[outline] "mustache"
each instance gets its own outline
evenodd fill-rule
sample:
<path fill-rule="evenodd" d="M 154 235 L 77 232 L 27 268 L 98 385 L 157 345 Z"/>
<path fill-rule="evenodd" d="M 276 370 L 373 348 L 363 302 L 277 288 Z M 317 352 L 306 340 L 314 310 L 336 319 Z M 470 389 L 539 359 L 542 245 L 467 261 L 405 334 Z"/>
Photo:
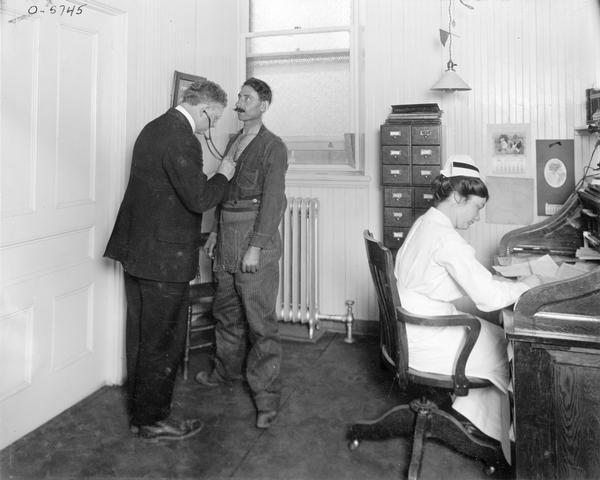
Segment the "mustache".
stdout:
<path fill-rule="evenodd" d="M 239 107 L 235 107 L 233 110 L 236 112 L 245 112 L 245 110 L 244 109 Z"/>

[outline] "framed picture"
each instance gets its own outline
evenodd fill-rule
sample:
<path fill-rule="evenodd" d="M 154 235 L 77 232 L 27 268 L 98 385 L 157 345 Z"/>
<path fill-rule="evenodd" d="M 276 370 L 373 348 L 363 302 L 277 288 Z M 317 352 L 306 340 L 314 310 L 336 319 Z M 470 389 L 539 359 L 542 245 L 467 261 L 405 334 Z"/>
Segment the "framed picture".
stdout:
<path fill-rule="evenodd" d="M 489 174 L 498 176 L 533 177 L 531 162 L 531 144 L 528 124 L 494 124 L 488 126 L 488 138 L 490 158 Z"/>
<path fill-rule="evenodd" d="M 183 93 L 192 83 L 197 82 L 202 82 L 206 80 L 206 78 L 200 76 L 188 74 L 177 71 L 175 71 L 174 74 L 172 92 L 172 99 L 171 106 L 175 107 L 181 102 Z"/>

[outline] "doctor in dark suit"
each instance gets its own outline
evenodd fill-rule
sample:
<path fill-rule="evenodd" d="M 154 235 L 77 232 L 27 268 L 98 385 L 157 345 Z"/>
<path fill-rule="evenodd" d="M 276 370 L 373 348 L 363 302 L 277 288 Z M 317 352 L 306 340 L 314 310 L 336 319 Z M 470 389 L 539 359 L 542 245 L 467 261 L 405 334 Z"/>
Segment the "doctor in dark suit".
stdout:
<path fill-rule="evenodd" d="M 218 204 L 235 170 L 233 162 L 225 159 L 210 180 L 203 172 L 203 158 L 201 145 L 194 133 L 203 133 L 216 124 L 227 103 L 226 93 L 214 82 L 193 83 L 184 93 L 182 103 L 146 125 L 135 142 L 129 182 L 104 256 L 120 261 L 124 269 L 127 310 L 126 342 L 128 402 L 131 430 L 145 438 L 164 440 L 181 440 L 201 431 L 202 423 L 196 419 L 176 420 L 169 417 L 175 378 L 184 351 L 189 282 L 196 274 L 198 267 L 202 213 Z"/>

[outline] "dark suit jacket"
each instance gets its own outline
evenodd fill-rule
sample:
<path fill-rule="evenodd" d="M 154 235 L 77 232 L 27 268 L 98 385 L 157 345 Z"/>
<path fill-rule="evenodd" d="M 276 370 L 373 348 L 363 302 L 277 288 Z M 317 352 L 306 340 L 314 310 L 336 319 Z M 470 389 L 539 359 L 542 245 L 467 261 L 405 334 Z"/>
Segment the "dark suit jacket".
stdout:
<path fill-rule="evenodd" d="M 113 230 L 104 255 L 120 262 L 128 273 L 137 277 L 158 281 L 187 282 L 194 278 L 198 268 L 202 216 L 202 212 L 215 206 L 222 197 L 227 181 L 224 175 L 216 174 L 209 181 L 203 171 L 202 148 L 188 121 L 182 113 L 173 108 L 145 126 L 135 142 L 129 181 Z"/>

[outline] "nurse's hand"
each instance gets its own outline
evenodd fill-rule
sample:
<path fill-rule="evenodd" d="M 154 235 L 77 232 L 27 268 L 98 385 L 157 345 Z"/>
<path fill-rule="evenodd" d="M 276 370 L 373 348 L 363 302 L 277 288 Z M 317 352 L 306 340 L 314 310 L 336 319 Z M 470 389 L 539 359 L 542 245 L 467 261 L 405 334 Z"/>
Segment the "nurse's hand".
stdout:
<path fill-rule="evenodd" d="M 242 260 L 241 271 L 245 273 L 254 273 L 258 271 L 258 267 L 260 256 L 261 248 L 253 246 L 249 246 Z"/>
<path fill-rule="evenodd" d="M 207 257 L 213 258 L 214 256 L 214 250 L 216 245 L 217 239 L 217 233 L 215 232 L 211 232 L 208 237 L 208 238 L 203 247 L 204 252 L 209 256 Z"/>
<path fill-rule="evenodd" d="M 537 275 L 532 275 L 524 277 L 519 280 L 526 284 L 531 288 L 540 285 L 544 283 L 542 278 Z"/>

